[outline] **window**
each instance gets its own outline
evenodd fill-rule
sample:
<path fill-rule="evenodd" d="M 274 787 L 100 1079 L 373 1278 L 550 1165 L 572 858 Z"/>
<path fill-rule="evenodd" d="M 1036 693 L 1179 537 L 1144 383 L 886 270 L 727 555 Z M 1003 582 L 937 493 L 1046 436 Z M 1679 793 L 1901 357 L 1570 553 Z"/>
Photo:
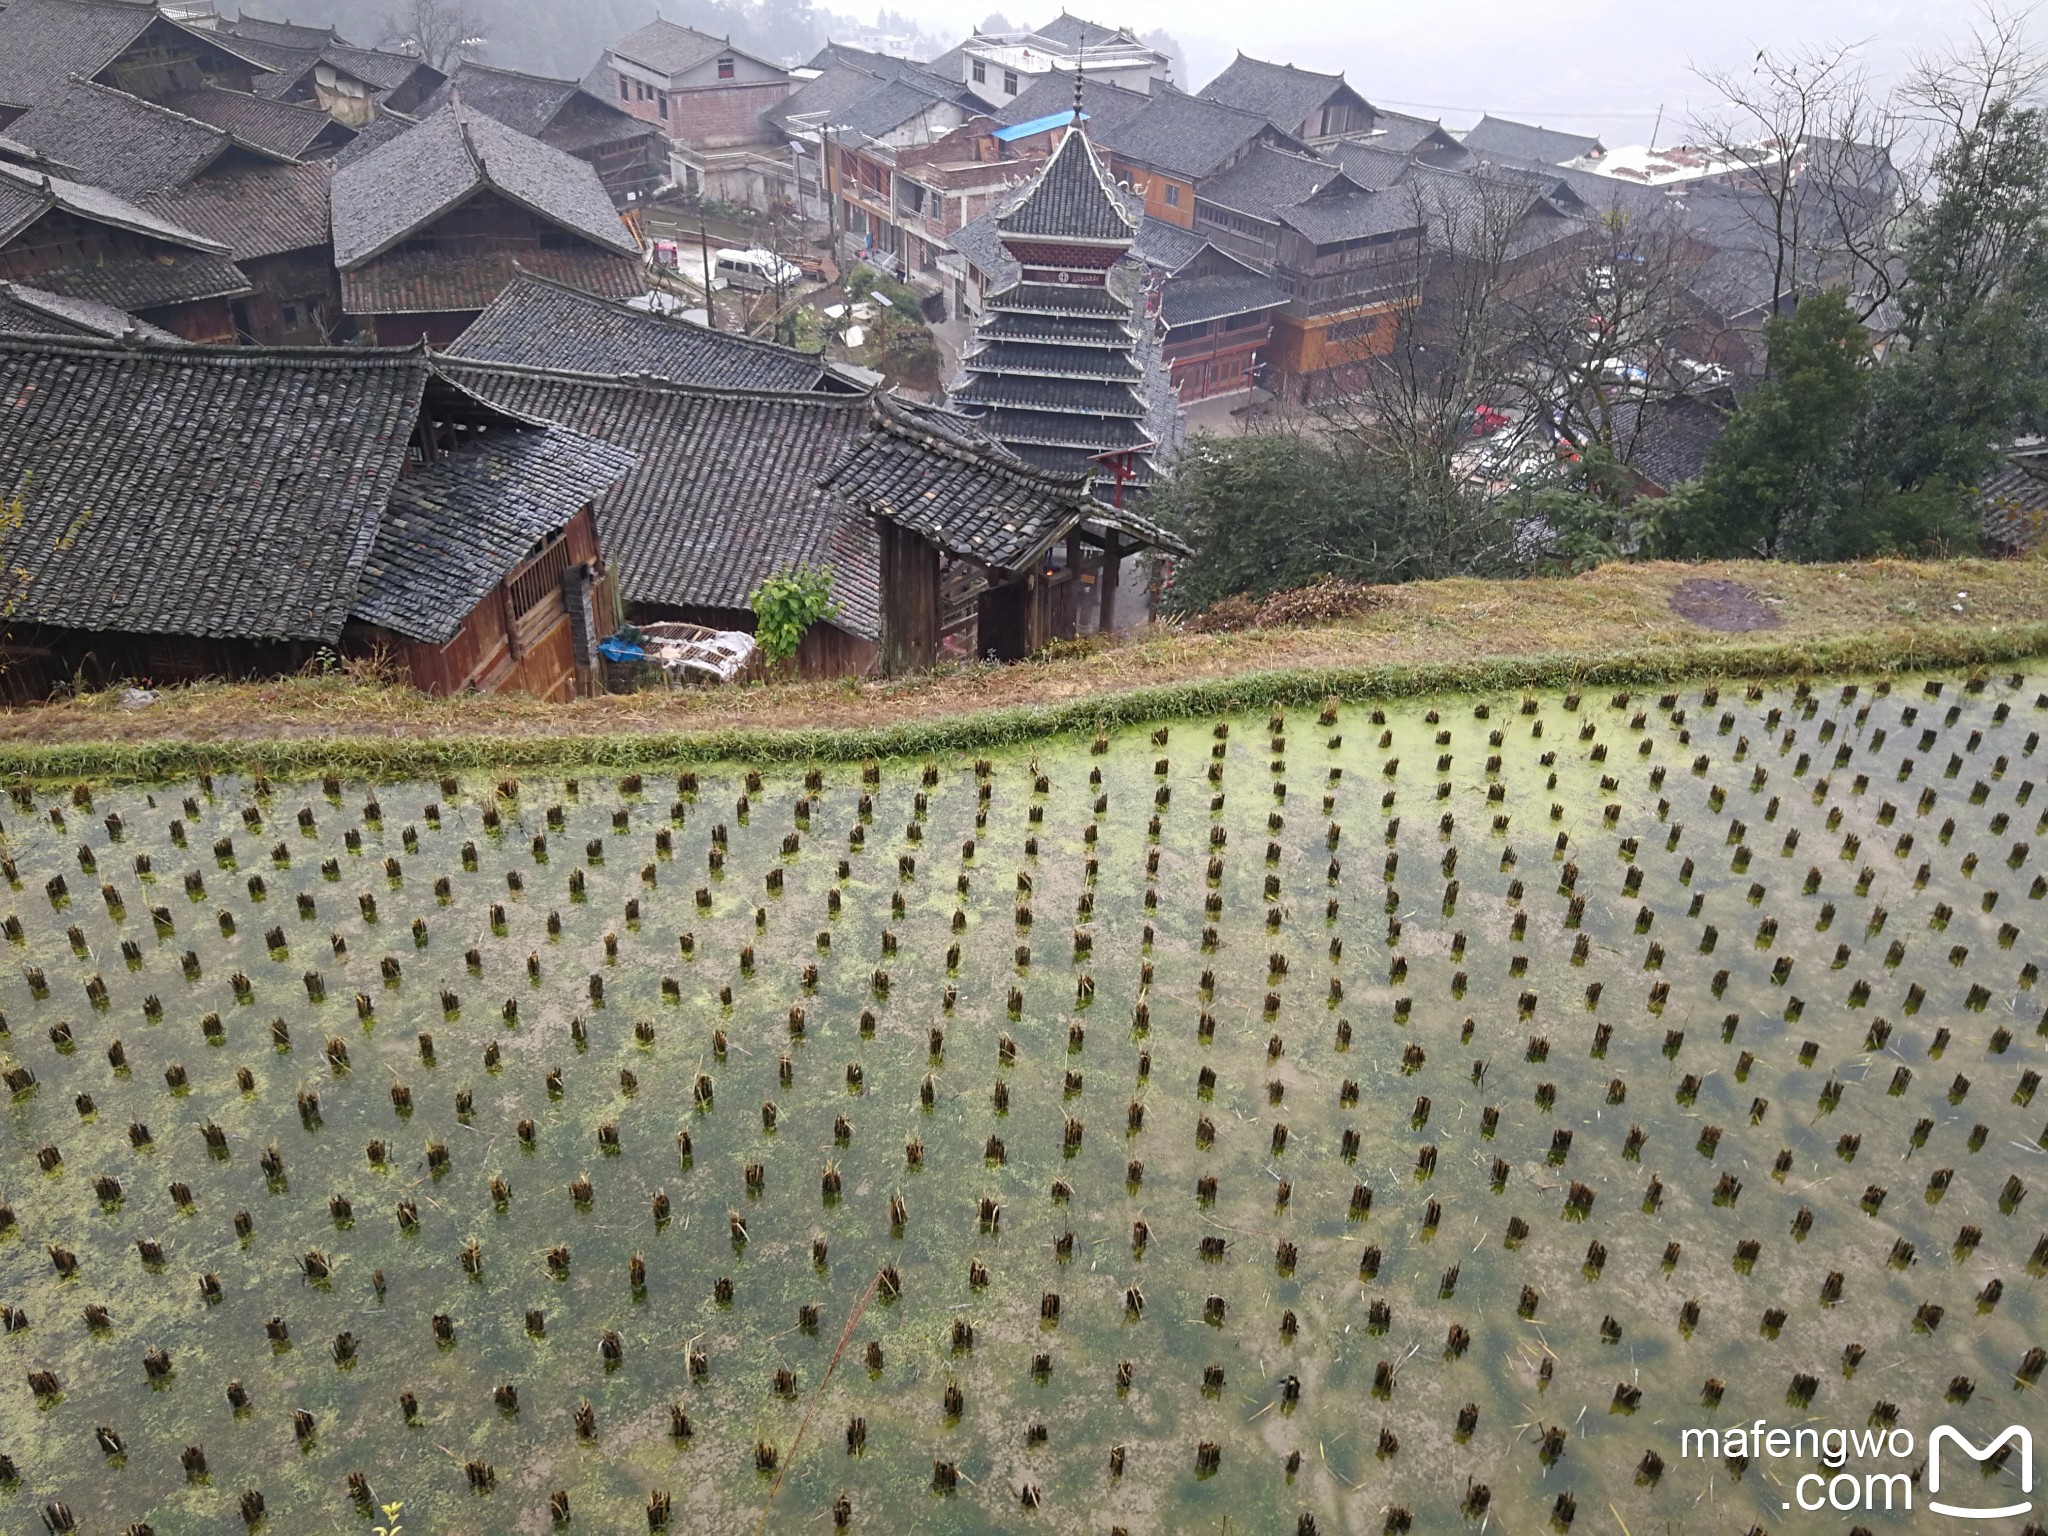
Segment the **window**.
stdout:
<path fill-rule="evenodd" d="M 1164 185 L 1164 199 L 1167 206 L 1178 208 L 1180 204 L 1180 186 L 1169 182 Z"/>
<path fill-rule="evenodd" d="M 669 98 L 667 92 L 660 92 L 658 96 L 658 105 L 659 115 L 664 119 L 668 119 L 670 115 Z"/>
<path fill-rule="evenodd" d="M 987 72 L 985 60 L 977 59 L 972 60 L 971 66 L 972 78 L 975 83 L 986 83 Z"/>
<path fill-rule="evenodd" d="M 1363 316 L 1336 322 L 1327 327 L 1325 338 L 1328 344 L 1339 344 L 1375 336 L 1380 327 L 1378 316 Z"/>
<path fill-rule="evenodd" d="M 619 80 L 619 99 L 630 101 L 632 97 L 631 90 L 631 83 L 627 77 L 620 75 Z"/>
<path fill-rule="evenodd" d="M 717 78 L 722 81 L 735 79 L 736 70 L 736 62 L 733 57 L 728 56 L 717 59 Z"/>
<path fill-rule="evenodd" d="M 1006 94 L 1015 96 L 1019 89 L 1019 83 L 1017 73 L 1012 70 L 1005 70 L 1003 78 L 1003 88 Z"/>

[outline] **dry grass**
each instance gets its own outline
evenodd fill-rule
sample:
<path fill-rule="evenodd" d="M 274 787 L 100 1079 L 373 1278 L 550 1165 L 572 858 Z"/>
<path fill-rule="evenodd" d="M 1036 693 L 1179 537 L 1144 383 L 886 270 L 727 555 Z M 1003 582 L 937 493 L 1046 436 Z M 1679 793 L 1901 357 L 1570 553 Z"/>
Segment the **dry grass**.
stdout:
<path fill-rule="evenodd" d="M 1757 660 L 1811 643 L 1867 648 L 1872 659 L 1961 646 L 1991 653 L 2037 643 L 2013 632 L 2048 623 L 2048 561 L 1884 562 L 1838 566 L 1655 564 L 1605 567 L 1573 579 L 1506 582 L 1456 580 L 1380 589 L 1350 617 L 1313 626 L 1194 634 L 1155 627 L 1108 643 L 1078 642 L 1030 665 L 944 670 L 908 679 L 664 691 L 551 705 L 502 694 L 433 700 L 401 687 L 347 676 L 302 677 L 257 684 L 206 683 L 165 691 L 147 708 L 124 709 L 118 689 L 0 713 L 0 760 L 28 769 L 39 749 L 90 744 L 404 743 L 459 737 L 516 740 L 773 730 L 809 733 L 948 721 L 984 712 L 1112 699 L 1115 695 L 1286 672 L 1346 671 L 1348 685 L 1370 687 L 1365 670 L 1396 672 L 1496 663 L 1569 673 L 1610 657 L 1669 651 L 1671 667 L 1688 671 L 1743 670 L 1745 652 Z M 1669 607 L 1670 592 L 1693 576 L 1744 581 L 1777 611 L 1782 627 L 1753 634 L 1719 634 L 1677 617 Z"/>

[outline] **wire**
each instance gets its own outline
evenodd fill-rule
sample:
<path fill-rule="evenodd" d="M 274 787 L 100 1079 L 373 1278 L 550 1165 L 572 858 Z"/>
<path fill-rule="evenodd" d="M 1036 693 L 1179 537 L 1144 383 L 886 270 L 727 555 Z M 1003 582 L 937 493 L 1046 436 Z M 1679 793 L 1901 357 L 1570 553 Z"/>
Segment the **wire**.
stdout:
<path fill-rule="evenodd" d="M 1367 99 L 1377 104 L 1460 114 L 1510 115 L 1518 119 L 1532 119 L 1545 117 L 1575 119 L 1636 118 L 1655 119 L 1660 109 L 1612 109 L 1602 108 L 1586 111 L 1551 109 L 1523 109 L 1405 101 L 1384 97 L 1375 93 Z"/>

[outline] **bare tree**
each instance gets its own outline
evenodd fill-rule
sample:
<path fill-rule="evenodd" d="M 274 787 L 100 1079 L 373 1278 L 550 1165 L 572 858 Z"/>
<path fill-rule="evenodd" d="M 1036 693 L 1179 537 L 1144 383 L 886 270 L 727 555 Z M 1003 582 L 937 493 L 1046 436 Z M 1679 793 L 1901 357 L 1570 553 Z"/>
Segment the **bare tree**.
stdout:
<path fill-rule="evenodd" d="M 2041 110 L 2035 103 L 2048 72 L 2048 61 L 2027 37 L 2024 16 L 1990 12 L 1965 46 L 1947 55 L 1921 58 L 1902 90 L 1905 109 L 1922 132 L 1924 153 L 1920 216 L 1903 242 L 1900 342 L 1911 351 L 1929 331 L 1985 307 L 2030 262 L 2038 259 L 2042 205 L 2040 166 Z"/>
<path fill-rule="evenodd" d="M 1889 294 L 1889 241 L 1899 217 L 1901 188 L 1895 162 L 1904 126 L 1895 106 L 1875 93 L 1850 44 L 1784 53 L 1761 49 L 1747 71 L 1700 71 L 1702 80 L 1725 105 L 1693 123 L 1693 134 L 1721 169 L 1733 205 L 1752 232 L 1768 273 L 1766 315 L 1779 312 L 1819 287 L 1847 284 L 1872 314 Z"/>
<path fill-rule="evenodd" d="M 1629 462 L 1645 418 L 1641 403 L 1704 393 L 1714 375 L 1692 361 L 1700 339 L 1694 289 L 1708 254 L 1669 207 L 1648 200 L 1618 199 L 1589 218 L 1577 236 L 1552 243 L 1506 295 L 1504 329 L 1527 402 L 1582 449 L 1597 448 L 1617 462 Z"/>
<path fill-rule="evenodd" d="M 1498 508 L 1473 425 L 1482 411 L 1514 404 L 1522 393 L 1511 345 L 1519 231 L 1533 196 L 1527 188 L 1503 180 L 1417 167 L 1383 196 L 1405 198 L 1415 230 L 1398 307 L 1354 341 L 1340 371 L 1349 392 L 1317 408 L 1323 434 L 1365 472 L 1396 478 L 1411 492 L 1411 514 L 1399 530 L 1401 568 L 1417 578 L 1493 572 L 1511 563 L 1515 533 Z"/>
<path fill-rule="evenodd" d="M 451 73 L 462 59 L 479 54 L 485 42 L 483 12 L 468 0 L 394 0 L 382 46 L 410 54 L 444 73 Z"/>

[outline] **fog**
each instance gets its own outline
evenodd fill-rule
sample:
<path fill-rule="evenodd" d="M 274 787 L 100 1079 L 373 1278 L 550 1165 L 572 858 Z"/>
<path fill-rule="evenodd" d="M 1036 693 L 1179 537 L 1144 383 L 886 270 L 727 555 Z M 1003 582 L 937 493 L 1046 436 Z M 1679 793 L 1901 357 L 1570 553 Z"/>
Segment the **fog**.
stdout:
<path fill-rule="evenodd" d="M 1622 0 L 1471 0 L 1455 5 L 1369 0 L 1354 4 L 1250 6 L 1219 0 L 1065 0 L 1079 15 L 1146 35 L 1169 34 L 1185 61 L 1181 87 L 1199 90 L 1241 50 L 1254 56 L 1345 75 L 1375 104 L 1440 118 L 1453 129 L 1468 127 L 1483 111 L 1601 135 L 1610 144 L 1681 141 L 1694 112 L 1712 113 L 1718 103 L 1696 70 L 1742 71 L 1765 46 L 1777 53 L 1854 44 L 1858 61 L 1879 84 L 1897 79 L 1918 55 L 1964 41 L 1984 13 L 1975 0 L 1895 0 L 1857 5 L 1831 0 L 1720 0 L 1719 4 L 1626 3 Z M 254 0 L 253 12 L 337 23 L 358 41 L 377 42 L 391 14 L 420 3 L 462 7 L 489 37 L 483 57 L 496 64 L 580 77 L 595 63 L 608 41 L 654 18 L 658 0 Z M 929 54 L 951 45 L 998 10 L 989 0 L 889 0 L 886 9 L 849 0 L 659 0 L 659 12 L 790 63 L 809 56 L 820 41 L 886 20 L 891 34 L 914 22 Z M 1063 0 L 1033 10 L 1024 0 L 1004 0 L 999 11 L 1017 25 L 1044 23 Z"/>
<path fill-rule="evenodd" d="M 1740 70 L 1766 45 L 1774 50 L 1851 43 L 1874 77 L 1894 79 L 1917 54 L 1966 36 L 1982 12 L 1967 0 L 1919 0 L 1915 3 L 1847 4 L 1816 0 L 1722 0 L 1716 4 L 1626 3 L 1622 0 L 1470 0 L 1454 5 L 1373 0 L 1345 5 L 1282 4 L 1253 7 L 1223 0 L 1108 0 L 1096 7 L 1068 0 L 1076 14 L 1139 31 L 1163 28 L 1181 44 L 1189 66 L 1184 88 L 1197 89 L 1228 63 L 1236 51 L 1325 71 L 1341 70 L 1369 100 L 1466 127 L 1484 110 L 1553 126 L 1598 132 L 1611 143 L 1646 142 L 1662 111 L 1665 142 L 1684 126 L 1689 109 L 1714 106 L 1694 69 Z M 988 10 L 923 0 L 892 0 L 893 7 L 940 35 L 965 32 Z M 1014 21 L 1044 21 L 1019 5 L 1005 8 Z"/>

